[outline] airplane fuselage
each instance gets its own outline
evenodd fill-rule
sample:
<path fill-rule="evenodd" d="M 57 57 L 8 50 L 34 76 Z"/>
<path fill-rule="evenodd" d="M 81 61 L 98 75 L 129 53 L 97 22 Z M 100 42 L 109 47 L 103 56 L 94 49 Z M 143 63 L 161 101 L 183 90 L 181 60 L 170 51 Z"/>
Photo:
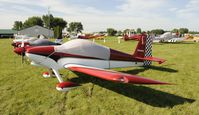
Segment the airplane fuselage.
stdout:
<path fill-rule="evenodd" d="M 31 64 L 34 65 L 40 65 L 49 68 L 55 68 L 59 69 L 64 68 L 65 65 L 70 64 L 76 64 L 85 66 L 89 66 L 99 68 L 113 68 L 126 67 L 139 66 L 143 66 L 143 62 L 133 61 L 129 61 L 113 60 L 108 60 L 92 59 L 81 58 L 73 57 L 63 57 L 57 60 L 56 61 L 49 57 L 38 55 L 36 54 L 26 53 L 26 56 L 30 58 L 34 63 Z"/>

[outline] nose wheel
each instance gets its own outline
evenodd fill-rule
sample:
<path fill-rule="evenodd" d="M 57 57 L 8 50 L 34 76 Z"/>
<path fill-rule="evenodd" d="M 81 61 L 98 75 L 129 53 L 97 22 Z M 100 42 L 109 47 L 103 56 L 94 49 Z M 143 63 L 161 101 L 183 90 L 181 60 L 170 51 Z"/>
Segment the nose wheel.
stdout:
<path fill-rule="evenodd" d="M 52 69 L 47 69 L 50 71 L 43 72 L 42 76 L 45 78 L 56 77 L 56 76 Z"/>
<path fill-rule="evenodd" d="M 45 78 L 50 78 L 51 76 L 49 72 L 43 72 L 42 76 Z"/>
<path fill-rule="evenodd" d="M 58 83 L 56 87 L 57 90 L 59 91 L 66 92 L 79 86 L 79 85 L 72 82 L 60 82 L 62 83 Z"/>

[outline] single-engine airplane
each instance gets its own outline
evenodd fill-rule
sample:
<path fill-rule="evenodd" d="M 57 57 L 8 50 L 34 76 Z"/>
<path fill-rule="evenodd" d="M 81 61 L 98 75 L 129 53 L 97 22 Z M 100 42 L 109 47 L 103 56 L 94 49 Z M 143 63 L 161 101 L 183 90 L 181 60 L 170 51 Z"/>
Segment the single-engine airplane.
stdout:
<path fill-rule="evenodd" d="M 12 44 L 11 44 L 14 48 L 19 47 L 21 46 L 22 42 L 24 42 L 24 46 L 40 46 L 55 45 L 61 45 L 61 42 L 53 42 L 48 39 L 45 35 L 38 35 L 37 39 L 36 37 L 28 37 L 24 35 L 19 37 L 22 37 L 19 39 L 14 39 Z"/>
<path fill-rule="evenodd" d="M 163 34 L 158 37 L 154 37 L 153 40 L 153 42 L 163 42 L 161 43 L 168 42 L 181 42 L 185 39 L 183 38 L 178 37 L 179 35 L 179 33 L 176 33 L 172 34 L 171 32 L 167 32 Z"/>
<path fill-rule="evenodd" d="M 151 56 L 151 47 L 150 45 L 152 41 L 151 39 L 146 39 L 148 38 L 144 33 L 135 39 L 139 41 L 135 51 L 132 55 L 103 46 L 92 42 L 88 40 L 79 39 L 75 39 L 58 46 L 41 46 L 29 48 L 26 51 L 25 55 L 32 61 L 36 64 L 45 67 L 52 69 L 55 75 L 59 82 L 55 88 L 59 91 L 68 91 L 74 88 L 79 86 L 78 84 L 68 81 L 64 81 L 58 71 L 63 68 L 83 73 L 99 78 L 110 81 L 122 83 L 143 84 L 169 84 L 169 83 L 153 80 L 135 75 L 118 72 L 111 70 L 105 70 L 107 69 L 121 67 L 125 67 L 138 66 L 149 65 L 150 61 L 154 61 L 160 64 L 166 60 L 157 58 Z"/>
<path fill-rule="evenodd" d="M 86 35 L 79 35 L 78 38 L 83 39 L 104 39 L 104 35 L 96 35 L 88 34 Z"/>

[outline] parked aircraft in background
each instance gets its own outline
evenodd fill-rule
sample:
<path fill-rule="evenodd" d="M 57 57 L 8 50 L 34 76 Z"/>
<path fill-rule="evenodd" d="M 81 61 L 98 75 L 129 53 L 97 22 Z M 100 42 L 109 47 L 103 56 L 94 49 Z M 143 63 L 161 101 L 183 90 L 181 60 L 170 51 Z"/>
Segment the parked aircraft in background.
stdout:
<path fill-rule="evenodd" d="M 86 34 L 78 33 L 77 35 L 73 35 L 73 33 L 70 37 L 70 39 L 104 39 L 105 37 L 105 35 L 103 34 Z"/>
<path fill-rule="evenodd" d="M 17 47 L 21 47 L 19 46 L 23 43 L 21 42 L 24 42 L 24 46 L 39 46 L 54 45 L 61 45 L 62 41 L 62 38 L 61 40 L 61 41 L 60 41 L 56 39 L 56 41 L 54 42 L 50 41 L 45 35 L 38 35 L 38 37 L 29 37 L 25 35 L 20 35 L 18 36 L 17 37 L 17 38 L 13 40 L 12 46 Z"/>
<path fill-rule="evenodd" d="M 153 42 L 181 42 L 185 39 L 183 38 L 177 37 L 179 36 L 175 34 L 177 33 L 172 34 L 171 32 L 167 32 L 157 37 L 153 37 Z"/>
<path fill-rule="evenodd" d="M 199 42 L 199 34 L 186 34 L 185 37 L 186 40 L 189 41 Z"/>

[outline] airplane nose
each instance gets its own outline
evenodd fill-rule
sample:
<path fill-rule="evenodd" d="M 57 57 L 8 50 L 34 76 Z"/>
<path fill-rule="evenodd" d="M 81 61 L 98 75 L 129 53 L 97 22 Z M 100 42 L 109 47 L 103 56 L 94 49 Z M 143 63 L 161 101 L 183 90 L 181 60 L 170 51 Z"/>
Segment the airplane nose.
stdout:
<path fill-rule="evenodd" d="M 21 47 L 17 47 L 19 48 L 15 48 L 14 51 L 16 54 L 21 55 L 23 50 L 23 48 Z"/>
<path fill-rule="evenodd" d="M 27 49 L 26 53 L 35 54 L 40 55 L 47 56 L 53 53 L 54 51 L 54 47 L 52 46 L 44 46 L 46 47 L 42 46 L 40 47 L 35 47 Z"/>

